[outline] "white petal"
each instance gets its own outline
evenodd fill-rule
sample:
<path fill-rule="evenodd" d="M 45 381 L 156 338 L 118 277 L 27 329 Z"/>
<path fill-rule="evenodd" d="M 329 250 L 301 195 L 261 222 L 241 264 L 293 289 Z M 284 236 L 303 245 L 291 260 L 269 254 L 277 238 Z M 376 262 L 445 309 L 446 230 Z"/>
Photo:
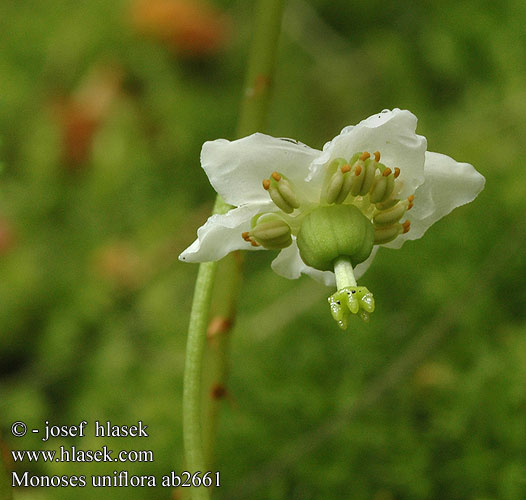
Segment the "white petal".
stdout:
<path fill-rule="evenodd" d="M 416 188 L 424 182 L 424 156 L 427 145 L 425 137 L 415 134 L 417 119 L 410 111 L 395 109 L 391 111 L 385 110 L 364 120 L 357 125 L 344 128 L 340 134 L 324 146 L 322 155 L 311 165 L 311 177 L 319 176 L 319 170 L 330 161 L 335 158 L 342 157 L 349 160 L 354 153 L 361 151 L 375 152 L 380 150 L 381 156 L 381 162 L 393 169 L 398 166 L 401 172 L 396 182 L 402 186 L 400 196 L 406 197 L 415 192 Z"/>
<path fill-rule="evenodd" d="M 278 274 L 288 279 L 295 279 L 299 278 L 301 274 L 305 274 L 322 283 L 328 286 L 335 286 L 335 280 L 334 273 L 330 271 L 320 271 L 311 267 L 306 265 L 301 259 L 295 238 L 293 238 L 293 243 L 288 247 L 282 250 L 274 260 L 271 265 L 272 269 Z"/>
<path fill-rule="evenodd" d="M 221 259 L 233 250 L 254 250 L 263 248 L 261 247 L 254 247 L 242 239 L 241 233 L 250 230 L 251 220 L 253 216 L 260 212 L 267 212 L 272 211 L 273 205 L 269 202 L 262 204 L 246 205 L 231 210 L 225 214 L 216 214 L 209 217 L 205 224 L 198 229 L 197 234 L 198 238 L 185 250 L 179 255 L 179 260 L 186 262 L 198 262 L 215 261 Z"/>
<path fill-rule="evenodd" d="M 308 199 L 318 199 L 320 194 L 315 192 L 315 186 L 306 185 L 305 180 L 308 174 L 310 163 L 319 156 L 320 152 L 300 143 L 285 139 L 279 139 L 263 134 L 257 133 L 250 136 L 233 141 L 222 139 L 206 142 L 203 146 L 201 154 L 201 164 L 214 188 L 228 204 L 237 206 L 249 203 L 262 203 L 269 200 L 269 196 L 262 186 L 262 181 L 270 176 L 272 172 L 277 171 L 287 176 L 303 195 Z"/>
<path fill-rule="evenodd" d="M 426 151 L 425 160 L 425 183 L 419 187 L 415 193 L 414 207 L 406 214 L 411 223 L 411 228 L 409 232 L 400 236 L 392 242 L 384 245 L 393 248 L 400 248 L 406 239 L 412 240 L 420 238 L 432 224 L 451 212 L 455 208 L 473 201 L 484 187 L 485 179 L 473 166 L 467 163 L 460 163 L 445 155 Z"/>
<path fill-rule="evenodd" d="M 354 268 L 354 273 L 356 281 L 357 280 L 361 278 L 365 273 L 368 269 L 372 263 L 375 257 L 379 247 L 378 246 L 374 246 L 372 251 L 369 257 L 363 262 L 359 264 Z"/>

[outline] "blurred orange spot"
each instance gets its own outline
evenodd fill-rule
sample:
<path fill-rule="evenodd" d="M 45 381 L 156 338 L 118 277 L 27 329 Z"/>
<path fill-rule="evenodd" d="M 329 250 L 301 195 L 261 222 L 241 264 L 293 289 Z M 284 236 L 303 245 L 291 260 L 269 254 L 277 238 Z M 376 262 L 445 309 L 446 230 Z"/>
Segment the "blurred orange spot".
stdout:
<path fill-rule="evenodd" d="M 146 276 L 146 271 L 145 264 L 138 252 L 132 247 L 130 243 L 121 241 L 109 244 L 99 249 L 94 259 L 94 267 L 95 271 L 98 275 L 118 288 L 127 289 L 136 289 L 144 280 Z"/>
<path fill-rule="evenodd" d="M 55 106 L 56 116 L 61 129 L 62 141 L 62 159 L 68 168 L 75 169 L 89 159 L 95 135 L 107 116 L 111 105 L 121 88 L 122 76 L 121 72 L 115 68 L 95 67 L 86 77 L 75 92 L 71 95 L 62 97 Z"/>
<path fill-rule="evenodd" d="M 150 37 L 167 45 L 170 49 L 182 54 L 192 56 L 206 56 L 216 53 L 226 42 L 230 24 L 228 16 L 201 0 L 136 0 L 132 6 L 132 23 L 137 32 Z"/>
<path fill-rule="evenodd" d="M 64 162 L 70 167 L 79 165 L 85 162 L 89 156 L 92 146 L 93 138 L 100 123 L 99 119 L 92 117 L 88 107 L 74 102 L 64 103 L 61 116 L 62 134 L 62 154 Z"/>

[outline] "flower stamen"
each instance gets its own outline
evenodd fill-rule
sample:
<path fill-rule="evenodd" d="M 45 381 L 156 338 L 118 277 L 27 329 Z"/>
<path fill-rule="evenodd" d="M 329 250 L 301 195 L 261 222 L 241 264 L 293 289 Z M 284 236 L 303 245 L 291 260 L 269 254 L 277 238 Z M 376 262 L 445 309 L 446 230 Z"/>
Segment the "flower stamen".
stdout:
<path fill-rule="evenodd" d="M 292 242 L 290 226 L 283 220 L 279 214 L 273 213 L 257 215 L 252 222 L 252 230 L 242 233 L 242 238 L 253 246 L 262 246 L 267 249 L 282 249 L 288 247 Z"/>
<path fill-rule="evenodd" d="M 372 218 L 375 231 L 375 244 L 385 244 L 395 239 L 399 234 L 403 234 L 408 232 L 410 228 L 410 221 L 406 220 L 403 224 L 399 222 L 406 212 L 413 207 L 414 195 L 410 195 L 407 199 L 402 201 L 398 200 L 389 200 L 383 203 L 377 203 L 375 212 Z"/>
<path fill-rule="evenodd" d="M 268 191 L 272 200 L 276 206 L 286 213 L 292 213 L 295 209 L 299 208 L 300 204 L 291 182 L 281 174 L 275 171 L 271 175 L 271 179 L 264 179 L 262 183 L 264 189 Z"/>
<path fill-rule="evenodd" d="M 376 204 L 387 202 L 390 198 L 394 190 L 396 177 L 400 174 L 400 170 L 397 166 L 394 170 L 380 163 L 381 154 L 378 150 L 372 154 L 366 151 L 355 153 L 349 161 L 339 158 L 333 160 L 327 167 L 325 186 L 322 190 L 320 199 L 322 203 L 339 204 L 344 203 L 348 196 L 357 197 L 363 197 L 370 196 L 365 202 Z M 368 209 L 364 205 L 364 210 Z"/>
<path fill-rule="evenodd" d="M 370 190 L 374 182 L 377 167 L 377 163 L 373 160 L 366 160 L 364 168 L 365 168 L 365 172 L 362 184 L 359 193 L 361 196 L 365 196 Z"/>
<path fill-rule="evenodd" d="M 384 210 L 379 210 L 373 218 L 373 222 L 375 226 L 384 226 L 391 225 L 399 221 L 403 216 L 408 208 L 409 202 L 407 201 L 401 201 L 389 208 Z"/>
<path fill-rule="evenodd" d="M 387 178 L 383 176 L 377 176 L 374 181 L 370 194 L 370 201 L 373 203 L 377 203 L 382 201 L 386 198 L 385 193 L 387 185 Z"/>
<path fill-rule="evenodd" d="M 334 203 L 339 204 L 343 203 L 347 197 L 351 189 L 352 181 L 352 177 L 351 173 L 352 168 L 347 161 L 341 158 L 339 158 L 332 161 L 328 168 L 325 180 L 324 188 L 322 188 L 320 199 L 321 202 L 330 204 Z"/>
<path fill-rule="evenodd" d="M 393 225 L 375 227 L 374 232 L 374 244 L 378 245 L 387 243 L 394 240 L 398 235 L 402 233 L 403 229 L 401 224 L 398 223 Z"/>

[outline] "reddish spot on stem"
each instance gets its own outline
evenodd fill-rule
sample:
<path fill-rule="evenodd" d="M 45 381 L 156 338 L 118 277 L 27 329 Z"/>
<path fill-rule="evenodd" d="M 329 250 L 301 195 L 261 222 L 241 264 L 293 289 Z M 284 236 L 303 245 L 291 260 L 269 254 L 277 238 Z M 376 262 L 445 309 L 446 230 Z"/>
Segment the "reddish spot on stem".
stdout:
<path fill-rule="evenodd" d="M 227 318 L 222 316 L 215 316 L 210 322 L 208 327 L 207 334 L 207 339 L 212 339 L 218 335 L 227 333 L 231 328 L 233 323 L 231 318 Z"/>
<path fill-rule="evenodd" d="M 256 76 L 253 87 L 253 97 L 257 97 L 264 93 L 270 86 L 272 82 L 271 78 L 268 75 L 260 74 Z"/>
<path fill-rule="evenodd" d="M 215 400 L 219 400 L 225 398 L 227 394 L 227 390 L 225 386 L 222 384 L 214 384 L 211 389 L 210 393 L 210 397 Z"/>

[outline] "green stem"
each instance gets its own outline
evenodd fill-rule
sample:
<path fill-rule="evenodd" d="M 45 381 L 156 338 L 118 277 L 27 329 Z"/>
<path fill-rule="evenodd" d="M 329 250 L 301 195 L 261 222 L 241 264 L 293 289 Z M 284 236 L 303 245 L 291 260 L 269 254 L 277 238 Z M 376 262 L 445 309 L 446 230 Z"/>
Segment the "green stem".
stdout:
<path fill-rule="evenodd" d="M 210 319 L 207 335 L 207 345 L 204 362 L 206 367 L 202 382 L 203 392 L 203 410 L 202 414 L 203 422 L 203 437 L 204 457 L 209 471 L 214 469 L 214 452 L 219 415 L 222 407 L 229 399 L 227 387 L 230 335 L 234 321 L 238 295 L 241 283 L 242 265 L 242 253 L 238 251 L 230 254 L 219 262 L 216 277 L 216 283 L 212 291 L 213 299 L 210 311 Z"/>
<path fill-rule="evenodd" d="M 203 356 L 206 344 L 206 335 L 213 285 L 218 263 L 201 263 L 196 282 L 188 333 L 184 380 L 183 403 L 183 427 L 186 467 L 193 473 L 199 471 L 203 472 L 207 470 L 207 464 L 204 453 L 201 396 Z M 252 46 L 250 51 L 246 83 L 237 132 L 237 136 L 244 136 L 264 128 L 268 106 L 272 79 L 281 23 L 284 0 L 258 0 Z M 191 496 L 193 500 L 208 500 L 210 491 L 206 488 L 191 488 Z M 218 195 L 213 213 L 225 213 L 230 207 Z M 226 349 L 218 349 L 218 356 L 226 356 Z"/>
<path fill-rule="evenodd" d="M 340 257 L 335 260 L 334 264 L 334 268 L 335 276 L 336 280 L 337 290 L 340 290 L 345 287 L 357 287 L 357 282 L 354 276 L 353 268 L 349 258 L 345 257 Z"/>
<path fill-rule="evenodd" d="M 208 317 L 208 310 L 210 305 L 212 286 L 217 268 L 217 262 L 208 262 L 200 264 L 196 281 L 189 326 L 186 353 L 184 377 L 183 404 L 183 415 L 184 443 L 186 463 L 189 471 L 195 472 L 200 471 L 205 471 L 201 431 L 201 382 L 202 362 L 206 339 L 206 332 Z M 192 498 L 206 500 L 209 496 L 206 488 L 192 488 Z"/>
<path fill-rule="evenodd" d="M 247 73 L 239 121 L 236 136 L 241 137 L 258 131 L 262 131 L 265 127 L 271 88 L 272 84 L 283 10 L 284 0 L 259 0 L 256 9 L 252 43 L 250 51 Z"/>

